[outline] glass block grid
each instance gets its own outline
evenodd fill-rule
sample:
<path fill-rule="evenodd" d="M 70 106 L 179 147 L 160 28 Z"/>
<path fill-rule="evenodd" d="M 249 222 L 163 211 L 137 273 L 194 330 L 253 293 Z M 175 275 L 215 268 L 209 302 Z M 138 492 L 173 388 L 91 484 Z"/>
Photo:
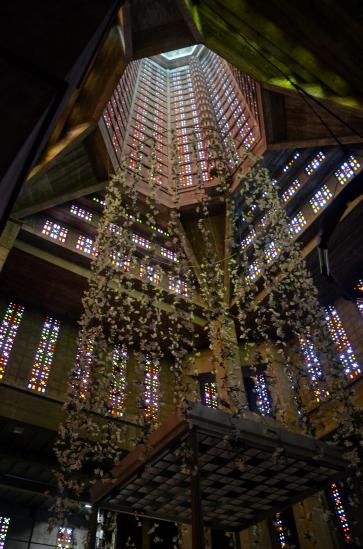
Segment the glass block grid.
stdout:
<path fill-rule="evenodd" d="M 150 241 L 140 235 L 133 233 L 132 236 L 132 241 L 137 245 L 146 249 L 148 249 L 152 246 L 151 245 Z"/>
<path fill-rule="evenodd" d="M 62 243 L 64 243 L 67 237 L 68 231 L 68 229 L 58 224 L 58 223 L 47 220 L 44 225 L 41 233 L 48 237 L 58 241 Z"/>
<path fill-rule="evenodd" d="M 3 379 L 10 356 L 13 345 L 24 313 L 24 307 L 20 305 L 10 302 L 6 310 L 0 326 L 0 380 Z"/>
<path fill-rule="evenodd" d="M 168 287 L 169 291 L 178 295 L 183 295 L 184 297 L 188 297 L 189 295 L 189 290 L 188 286 L 186 282 L 180 279 L 175 279 L 174 277 L 170 276 L 169 275 L 168 282 Z"/>
<path fill-rule="evenodd" d="M 343 185 L 352 179 L 360 167 L 359 163 L 352 154 L 347 160 L 340 164 L 338 168 L 334 173 L 335 176 L 342 185 Z"/>
<path fill-rule="evenodd" d="M 57 538 L 57 542 L 56 547 L 60 549 L 71 549 L 72 547 L 73 529 L 68 527 L 62 527 L 58 528 Z"/>
<path fill-rule="evenodd" d="M 144 389 L 144 416 L 146 421 L 156 422 L 158 420 L 159 410 L 160 387 L 159 374 L 159 360 L 152 360 L 148 354 L 145 358 L 145 366 Z"/>
<path fill-rule="evenodd" d="M 130 260 L 129 256 L 125 255 L 115 251 L 111 253 L 111 264 L 116 268 L 123 271 L 128 272 L 130 269 Z"/>
<path fill-rule="evenodd" d="M 203 389 L 203 404 L 211 408 L 217 409 L 218 407 L 218 399 L 217 386 L 215 382 L 208 382 L 204 384 Z"/>
<path fill-rule="evenodd" d="M 46 390 L 51 366 L 53 361 L 57 340 L 59 336 L 60 326 L 60 321 L 51 317 L 46 317 L 43 326 L 40 339 L 28 383 L 28 389 L 38 392 L 44 393 Z"/>
<path fill-rule="evenodd" d="M 357 300 L 357 307 L 362 317 L 363 315 L 363 279 L 360 279 L 357 285 L 356 284 L 356 289 L 360 291 L 362 294 L 362 299 Z"/>
<path fill-rule="evenodd" d="M 333 195 L 329 188 L 324 184 L 313 196 L 309 201 L 310 206 L 311 206 L 313 211 L 315 214 L 319 212 L 323 207 L 327 205 L 328 202 L 332 199 Z"/>
<path fill-rule="evenodd" d="M 326 157 L 322 151 L 319 151 L 309 163 L 305 166 L 305 170 L 306 172 L 309 176 L 319 169 L 321 165 L 324 161 Z"/>
<path fill-rule="evenodd" d="M 94 241 L 90 238 L 83 235 L 79 235 L 77 240 L 76 247 L 77 250 L 86 254 L 91 255 L 95 255 Z"/>
<path fill-rule="evenodd" d="M 122 417 L 124 412 L 126 396 L 127 374 L 128 353 L 126 347 L 122 347 L 116 346 L 113 352 L 112 359 L 112 372 L 110 392 L 110 414 L 117 417 Z"/>
<path fill-rule="evenodd" d="M 140 278 L 145 279 L 146 281 L 156 285 L 160 284 L 162 275 L 158 268 L 155 267 L 151 265 L 144 266 L 146 265 L 141 264 L 139 270 L 139 274 Z"/>
<path fill-rule="evenodd" d="M 164 247 L 162 247 L 161 246 L 160 251 L 161 256 L 165 257 L 170 260 L 176 262 L 177 262 L 177 255 L 174 251 Z"/>
<path fill-rule="evenodd" d="M 289 230 L 291 235 L 295 235 L 299 234 L 307 223 L 306 219 L 302 212 L 300 211 L 290 220 L 289 225 Z"/>
<path fill-rule="evenodd" d="M 327 397 L 327 391 L 322 387 L 322 383 L 324 378 L 323 371 L 322 372 L 320 361 L 315 348 L 311 340 L 307 338 L 303 337 L 299 340 L 300 346 L 303 357 L 305 368 L 312 386 L 315 398 L 319 402 Z"/>
<path fill-rule="evenodd" d="M 10 524 L 10 517 L 0 516 L 0 549 L 5 549 L 5 544 L 8 531 Z"/>
<path fill-rule="evenodd" d="M 253 228 L 248 235 L 243 239 L 241 241 L 241 248 L 243 251 L 247 249 L 253 242 L 256 236 L 256 232 Z"/>
<path fill-rule="evenodd" d="M 258 261 L 254 261 L 250 266 L 249 264 L 248 270 L 246 276 L 246 281 L 250 283 L 255 281 L 262 274 L 262 270 L 260 265 Z"/>
<path fill-rule="evenodd" d="M 272 402 L 270 394 L 268 388 L 266 377 L 264 373 L 258 373 L 254 379 L 255 388 L 256 396 L 256 404 L 259 411 L 261 415 L 272 415 L 273 412 L 272 407 Z"/>
<path fill-rule="evenodd" d="M 287 529 L 282 520 L 280 512 L 275 515 L 274 526 L 277 534 L 279 546 L 282 549 L 289 549 L 290 545 L 288 541 Z"/>
<path fill-rule="evenodd" d="M 265 255 L 267 263 L 267 264 L 271 264 L 273 260 L 277 258 L 279 255 L 281 251 L 281 247 L 273 242 L 270 242 L 265 251 Z"/>
<path fill-rule="evenodd" d="M 282 200 L 285 204 L 288 200 L 294 196 L 301 187 L 302 183 L 297 177 L 291 184 L 282 194 Z"/>
<path fill-rule="evenodd" d="M 82 208 L 75 204 L 70 205 L 70 213 L 86 221 L 92 221 L 93 213 Z"/>
<path fill-rule="evenodd" d="M 346 512 L 342 503 L 341 495 L 336 484 L 332 483 L 330 487 L 330 494 L 332 498 L 337 518 L 344 537 L 346 543 L 352 543 L 353 540 L 351 534 L 349 522 L 347 518 Z"/>
<path fill-rule="evenodd" d="M 342 366 L 343 366 L 345 375 L 349 379 L 353 379 L 361 373 L 361 369 L 357 361 L 351 345 L 337 311 L 332 305 L 326 308 L 326 320 L 332 338 L 336 346 Z"/>
<path fill-rule="evenodd" d="M 77 351 L 75 363 L 75 368 L 73 372 L 72 386 L 73 392 L 81 398 L 85 398 L 88 390 L 89 381 L 90 377 L 93 358 L 94 345 L 92 341 L 87 341 L 84 345 L 80 344 Z"/>
<path fill-rule="evenodd" d="M 300 154 L 299 152 L 295 152 L 291 158 L 288 161 L 284 167 L 282 171 L 285 173 L 289 170 L 300 156 Z"/>

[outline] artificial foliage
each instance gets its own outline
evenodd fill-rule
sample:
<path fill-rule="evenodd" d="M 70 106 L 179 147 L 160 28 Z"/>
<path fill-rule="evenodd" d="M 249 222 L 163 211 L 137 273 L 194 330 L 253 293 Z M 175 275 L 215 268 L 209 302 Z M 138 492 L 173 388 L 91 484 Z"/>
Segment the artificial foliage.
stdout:
<path fill-rule="evenodd" d="M 151 141 L 146 182 L 150 191 L 141 203 L 139 189 L 146 181 L 140 170 L 145 160 L 143 150 L 137 150 L 137 168 L 130 172 L 127 158 L 117 174 L 112 177 L 107 190 L 105 206 L 96 241 L 97 253 L 92 261 L 89 287 L 83 299 L 84 312 L 80 321 L 79 354 L 70 379 L 63 421 L 55 448 L 59 464 L 56 474 L 59 492 L 54 508 L 54 524 L 65 523 L 70 512 L 77 509 L 93 483 L 108 476 L 110 469 L 124 456 L 124 449 L 143 441 L 147 452 L 147 435 L 160 424 L 160 410 L 167 396 L 161 392 L 159 396 L 160 407 L 149 418 L 145 412 L 144 389 L 145 358 L 158 363 L 160 369 L 168 367 L 174 377 L 173 406 L 182 414 L 186 412 L 189 402 L 197 399 L 195 362 L 199 352 L 194 320 L 196 312 L 194 295 L 200 296 L 210 352 L 210 370 L 218 375 L 219 408 L 238 416 L 248 410 L 239 355 L 241 349 L 246 364 L 263 364 L 274 393 L 278 394 L 277 368 L 288 381 L 291 393 L 290 406 L 295 416 L 293 427 L 314 435 L 317 426 L 311 419 L 311 411 L 315 405 L 316 387 L 311 386 L 300 344 L 307 337 L 319 355 L 324 376 L 318 380 L 321 401 L 336 400 L 337 442 L 345 446 L 356 473 L 360 466 L 361 416 L 352 403 L 352 389 L 342 384 L 342 369 L 327 328 L 312 279 L 308 272 L 299 246 L 294 240 L 281 200 L 268 172 L 257 159 L 246 154 L 237 170 L 234 148 L 223 145 L 215 131 L 205 128 L 203 132 L 212 187 L 205 184 L 201 171 L 193 193 L 199 199 L 195 210 L 202 257 L 198 265 L 193 264 L 185 252 L 179 189 L 179 163 L 175 135 L 171 134 L 172 152 L 172 169 L 170 187 L 173 204 L 168 216 L 166 246 L 175 251 L 176 261 L 166 264 L 153 262 L 154 234 L 150 229 L 150 248 L 143 252 L 142 263 L 157 268 L 161 280 L 184 281 L 188 287 L 188 299 L 180 292 L 166 292 L 165 285 L 135 276 L 141 259 L 132 235 L 136 219 L 143 218 L 147 227 L 154 228 L 160 214 L 159 194 L 163 192 L 156 180 L 156 145 Z M 134 368 L 131 386 L 128 380 L 127 390 L 137 401 L 137 412 L 130 425 L 123 417 L 115 418 L 110 415 L 110 387 L 115 372 L 111 369 L 114 348 L 126 348 Z M 211 209 L 217 206 L 223 209 L 231 237 L 222 259 L 218 254 L 210 224 Z M 233 232 L 241 215 L 254 235 L 250 247 L 233 246 Z M 277 397 L 274 403 L 274 416 L 291 428 L 291 418 Z M 115 519 L 109 513 L 105 519 L 105 547 L 112 547 Z M 184 471 L 191 473 L 187 447 L 180 449 Z M 197 166 L 197 135 L 193 134 L 193 160 Z M 91 361 L 89 354 L 90 345 L 93 351 Z"/>

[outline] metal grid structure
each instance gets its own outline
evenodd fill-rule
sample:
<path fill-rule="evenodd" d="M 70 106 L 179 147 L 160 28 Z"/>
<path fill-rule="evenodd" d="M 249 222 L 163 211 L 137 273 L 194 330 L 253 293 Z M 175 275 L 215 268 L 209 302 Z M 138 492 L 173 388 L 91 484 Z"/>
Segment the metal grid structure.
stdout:
<path fill-rule="evenodd" d="M 340 477 L 346 467 L 338 449 L 309 437 L 290 432 L 280 426 L 273 420 L 256 418 L 248 413 L 243 418 L 233 419 L 230 415 L 197 404 L 189 412 L 186 420 L 175 415 L 151 435 L 147 444 L 137 446 L 113 471 L 113 483 L 95 485 L 91 493 L 96 506 L 161 519 L 187 523 L 193 521 L 193 489 L 200 493 L 198 515 L 207 526 L 236 532 L 323 488 L 329 481 Z M 185 469 L 186 464 L 192 468 L 199 464 L 199 473 L 191 476 Z"/>

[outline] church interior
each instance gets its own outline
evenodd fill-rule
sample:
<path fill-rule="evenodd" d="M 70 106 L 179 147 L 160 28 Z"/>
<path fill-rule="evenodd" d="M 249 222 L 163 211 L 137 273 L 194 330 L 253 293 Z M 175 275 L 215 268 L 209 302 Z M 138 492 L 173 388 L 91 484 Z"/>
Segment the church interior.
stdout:
<path fill-rule="evenodd" d="M 316 549 L 363 548 L 363 67 L 360 63 L 363 8 L 330 0 L 324 2 L 241 0 L 61 0 L 55 5 L 15 0 L 2 9 L 1 61 L 3 65 L 0 190 L 0 549 Z"/>

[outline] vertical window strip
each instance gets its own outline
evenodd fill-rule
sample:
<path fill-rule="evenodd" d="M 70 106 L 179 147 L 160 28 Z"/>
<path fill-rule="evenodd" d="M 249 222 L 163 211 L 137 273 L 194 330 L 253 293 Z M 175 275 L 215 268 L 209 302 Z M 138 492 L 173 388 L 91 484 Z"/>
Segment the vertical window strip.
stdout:
<path fill-rule="evenodd" d="M 325 389 L 321 386 L 324 377 L 320 362 L 315 348 L 312 342 L 307 338 L 302 337 L 300 340 L 300 346 L 304 361 L 305 367 L 311 383 L 315 398 L 319 402 L 325 399 L 328 395 Z"/>
<path fill-rule="evenodd" d="M 279 545 L 281 549 L 289 549 L 290 545 L 288 541 L 287 529 L 285 525 L 282 520 L 280 512 L 275 515 L 274 526 L 277 534 Z"/>
<path fill-rule="evenodd" d="M 330 486 L 330 494 L 333 501 L 336 515 L 346 543 L 350 543 L 353 541 L 352 539 L 349 522 L 347 519 L 347 515 L 342 502 L 342 498 L 337 486 L 334 482 Z"/>
<path fill-rule="evenodd" d="M 362 294 L 362 298 L 357 300 L 357 306 L 360 313 L 363 318 L 363 279 L 360 279 L 357 285 L 356 286 L 356 290 L 360 291 Z"/>
<path fill-rule="evenodd" d="M 17 333 L 24 314 L 24 307 L 20 305 L 10 302 L 7 308 L 0 326 L 0 380 L 3 379 Z"/>
<path fill-rule="evenodd" d="M 0 516 L 0 549 L 5 549 L 5 544 L 8 531 L 10 524 L 10 517 Z"/>
<path fill-rule="evenodd" d="M 330 306 L 326 310 L 326 319 L 329 331 L 337 349 L 341 363 L 344 369 L 344 373 L 349 380 L 353 379 L 361 373 L 361 369 L 357 361 L 351 345 L 337 311 L 334 307 Z"/>
<path fill-rule="evenodd" d="M 110 392 L 110 414 L 117 417 L 122 417 L 124 413 L 126 394 L 126 387 L 127 381 L 126 377 L 127 373 L 128 353 L 126 347 L 116 346 L 113 352 L 112 359 L 112 372 Z"/>
<path fill-rule="evenodd" d="M 205 382 L 203 388 L 203 395 L 204 405 L 205 405 L 211 408 L 217 409 L 218 407 L 218 398 L 217 387 L 216 382 Z"/>
<path fill-rule="evenodd" d="M 60 527 L 59 529 L 58 527 L 57 539 L 57 543 L 56 547 L 59 549 L 71 549 L 72 547 L 73 535 L 73 529 L 68 527 Z"/>
<path fill-rule="evenodd" d="M 46 390 L 51 366 L 54 356 L 57 341 L 60 329 L 60 321 L 51 317 L 46 317 L 42 330 L 31 373 L 28 383 L 28 389 L 38 392 L 44 393 Z"/>
<path fill-rule="evenodd" d="M 77 351 L 75 368 L 73 373 L 72 386 L 73 392 L 81 398 L 85 398 L 88 390 L 89 383 L 93 358 L 94 345 L 92 341 L 88 340 L 85 344 L 80 344 Z"/>
<path fill-rule="evenodd" d="M 159 410 L 160 383 L 159 378 L 159 360 L 152 360 L 149 355 L 146 355 L 145 360 L 144 396 L 144 412 L 145 420 L 151 422 L 155 422 L 158 420 Z"/>
<path fill-rule="evenodd" d="M 266 377 L 264 373 L 258 373 L 254 379 L 255 383 L 256 400 L 256 404 L 259 411 L 261 415 L 272 415 L 273 410 L 272 409 L 272 403 L 268 388 Z"/>

